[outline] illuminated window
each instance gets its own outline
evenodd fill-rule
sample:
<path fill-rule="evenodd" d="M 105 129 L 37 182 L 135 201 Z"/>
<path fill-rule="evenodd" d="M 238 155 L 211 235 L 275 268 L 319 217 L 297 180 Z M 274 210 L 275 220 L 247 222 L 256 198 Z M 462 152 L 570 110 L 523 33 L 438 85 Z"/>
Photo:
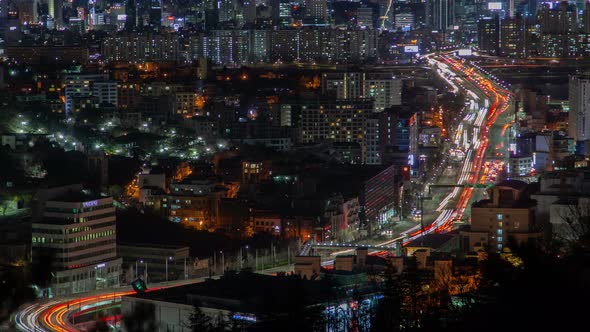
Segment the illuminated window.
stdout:
<path fill-rule="evenodd" d="M 501 214 L 497 214 L 497 220 L 503 220 L 503 215 Z"/>

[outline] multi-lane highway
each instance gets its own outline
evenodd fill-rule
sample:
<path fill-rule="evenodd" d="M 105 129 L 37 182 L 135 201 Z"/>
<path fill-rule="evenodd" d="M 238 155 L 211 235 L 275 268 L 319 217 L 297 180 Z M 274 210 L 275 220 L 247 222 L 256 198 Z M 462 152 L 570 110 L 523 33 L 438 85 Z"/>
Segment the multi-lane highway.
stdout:
<path fill-rule="evenodd" d="M 397 236 L 385 242 L 377 243 L 370 241 L 373 247 L 386 246 L 394 246 L 402 239 L 404 246 L 421 236 L 435 232 L 440 233 L 452 230 L 455 222 L 463 219 L 471 201 L 478 198 L 483 189 L 476 189 L 494 183 L 498 174 L 504 166 L 503 156 L 507 147 L 502 141 L 494 147 L 494 152 L 489 149 L 492 139 L 491 131 L 493 126 L 497 124 L 499 116 L 510 107 L 511 95 L 506 86 L 494 79 L 482 69 L 462 59 L 449 54 L 432 54 L 425 57 L 431 66 L 448 85 L 453 93 L 464 92 L 470 101 L 468 109 L 455 131 L 450 133 L 453 146 L 463 152 L 464 158 L 455 178 L 449 179 L 432 178 L 428 185 L 438 184 L 451 182 L 455 187 L 442 197 L 433 211 L 423 211 L 433 222 L 422 229 L 422 225 L 416 225 L 402 232 Z M 326 243 L 325 246 L 341 246 L 343 249 L 331 253 L 329 258 L 321 263 L 325 267 L 330 267 L 334 262 L 333 256 L 352 253 L 359 244 L 334 244 Z M 509 125 L 505 125 L 496 130 L 499 137 L 503 137 Z M 387 255 L 387 251 L 372 249 L 369 254 L 376 255 Z M 426 187 L 424 194 L 429 191 Z"/>
<path fill-rule="evenodd" d="M 503 165 L 501 160 L 486 161 L 490 139 L 490 130 L 498 119 L 499 115 L 506 111 L 510 105 L 511 94 L 501 83 L 493 79 L 480 68 L 450 54 L 426 56 L 427 61 L 448 84 L 455 93 L 462 91 L 472 100 L 474 105 L 482 105 L 467 113 L 453 135 L 454 144 L 461 147 L 465 154 L 464 161 L 455 183 L 462 186 L 456 187 L 443 198 L 436 209 L 434 222 L 422 228 L 420 224 L 402 233 L 406 236 L 404 245 L 426 234 L 437 232 L 445 232 L 452 229 L 455 220 L 461 220 L 474 194 L 474 187 L 488 183 L 496 176 L 499 170 Z"/>

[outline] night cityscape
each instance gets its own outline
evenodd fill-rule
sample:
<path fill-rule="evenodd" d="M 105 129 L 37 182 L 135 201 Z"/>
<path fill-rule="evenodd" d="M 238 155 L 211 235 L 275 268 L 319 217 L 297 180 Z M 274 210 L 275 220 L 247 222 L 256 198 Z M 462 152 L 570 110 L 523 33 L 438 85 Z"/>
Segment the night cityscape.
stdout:
<path fill-rule="evenodd" d="M 0 331 L 240 332 L 551 331 L 584 331 L 590 324 L 586 302 L 590 297 L 590 1 L 490 0 L 0 0 Z"/>

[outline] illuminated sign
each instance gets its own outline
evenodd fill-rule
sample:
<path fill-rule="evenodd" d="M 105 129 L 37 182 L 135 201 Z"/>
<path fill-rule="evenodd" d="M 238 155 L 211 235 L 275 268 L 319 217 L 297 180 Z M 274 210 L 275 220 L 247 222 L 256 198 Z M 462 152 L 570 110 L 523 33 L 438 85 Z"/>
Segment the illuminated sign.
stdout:
<path fill-rule="evenodd" d="M 414 45 L 408 45 L 404 47 L 404 52 L 407 53 L 415 53 L 419 52 L 419 50 L 418 46 Z"/>
<path fill-rule="evenodd" d="M 93 201 L 84 202 L 83 204 L 83 207 L 91 207 L 98 206 L 98 200 L 95 200 Z"/>
<path fill-rule="evenodd" d="M 502 10 L 502 3 L 500 2 L 489 2 L 488 5 L 488 10 Z"/>
<path fill-rule="evenodd" d="M 127 15 L 123 14 L 119 14 L 118 16 L 117 14 L 117 20 L 120 21 L 126 21 L 127 19 Z"/>
<path fill-rule="evenodd" d="M 251 314 L 246 314 L 237 313 L 233 314 L 232 318 L 236 320 L 241 320 L 245 321 L 256 322 L 257 320 L 256 316 L 255 316 Z"/>
<path fill-rule="evenodd" d="M 96 264 L 95 269 L 97 269 L 102 268 L 106 266 L 106 263 L 102 263 L 97 265 Z"/>

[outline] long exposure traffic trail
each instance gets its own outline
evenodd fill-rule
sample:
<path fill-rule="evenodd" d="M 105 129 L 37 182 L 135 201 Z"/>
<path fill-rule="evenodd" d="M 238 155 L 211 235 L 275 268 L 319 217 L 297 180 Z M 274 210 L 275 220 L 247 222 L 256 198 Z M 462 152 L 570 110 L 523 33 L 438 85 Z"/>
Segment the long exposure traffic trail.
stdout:
<path fill-rule="evenodd" d="M 465 118 L 473 127 L 473 139 L 465 153 L 466 157 L 456 183 L 464 186 L 455 188 L 443 199 L 436 211 L 439 213 L 434 222 L 422 228 L 419 224 L 403 233 L 408 234 L 403 243 L 406 244 L 424 235 L 435 232 L 437 233 L 450 231 L 453 227 L 453 221 L 462 218 L 467 207 L 473 196 L 474 186 L 486 183 L 488 174 L 484 170 L 485 157 L 488 150 L 490 129 L 496 122 L 501 114 L 507 110 L 510 104 L 511 93 L 501 86 L 499 82 L 493 81 L 478 68 L 451 55 L 432 55 L 427 57 L 430 64 L 436 67 L 438 72 L 451 86 L 453 92 L 457 92 L 461 89 L 453 82 L 460 81 L 467 83 L 462 86 L 468 96 L 485 101 L 489 106 L 480 108 L 476 116 L 469 114 Z M 446 207 L 449 202 L 453 201 L 458 197 L 455 206 Z M 456 134 L 461 135 L 462 125 Z"/>

